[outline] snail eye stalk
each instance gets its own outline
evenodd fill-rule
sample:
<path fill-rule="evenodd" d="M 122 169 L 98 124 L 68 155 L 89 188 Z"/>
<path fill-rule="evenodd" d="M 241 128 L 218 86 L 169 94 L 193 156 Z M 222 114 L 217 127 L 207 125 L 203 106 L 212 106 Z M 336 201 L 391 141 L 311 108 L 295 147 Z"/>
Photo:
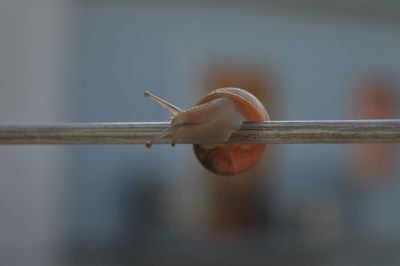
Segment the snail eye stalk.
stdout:
<path fill-rule="evenodd" d="M 175 116 L 181 112 L 182 112 L 182 110 L 174 105 L 154 95 L 147 91 L 145 91 L 144 94 L 145 97 L 160 105 L 172 113 L 173 116 Z"/>

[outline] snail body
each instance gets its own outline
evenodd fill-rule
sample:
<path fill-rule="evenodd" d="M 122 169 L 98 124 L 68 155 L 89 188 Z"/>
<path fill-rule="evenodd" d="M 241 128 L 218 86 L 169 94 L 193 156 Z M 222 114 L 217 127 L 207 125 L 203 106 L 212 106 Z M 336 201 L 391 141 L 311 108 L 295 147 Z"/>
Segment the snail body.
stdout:
<path fill-rule="evenodd" d="M 270 120 L 267 112 L 263 105 L 255 96 L 244 90 L 237 88 L 222 88 L 213 91 L 200 100 L 197 105 L 186 110 L 183 110 L 145 91 L 145 96 L 159 104 L 168 110 L 172 113 L 171 125 L 152 140 L 145 145 L 149 147 L 167 135 L 171 135 L 172 141 L 172 145 L 180 141 L 184 142 L 199 143 L 203 144 L 194 144 L 194 151 L 198 159 L 204 167 L 213 172 L 220 175 L 233 175 L 241 173 L 252 167 L 261 157 L 267 146 L 266 144 L 225 144 L 233 133 L 239 130 L 244 121 L 259 121 Z"/>

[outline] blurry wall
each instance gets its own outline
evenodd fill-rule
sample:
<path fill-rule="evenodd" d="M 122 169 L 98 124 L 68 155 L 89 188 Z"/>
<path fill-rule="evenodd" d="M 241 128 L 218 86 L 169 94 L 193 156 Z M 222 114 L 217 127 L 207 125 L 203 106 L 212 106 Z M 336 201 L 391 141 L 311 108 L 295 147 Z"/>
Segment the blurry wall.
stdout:
<path fill-rule="evenodd" d="M 0 123 L 43 123 L 69 121 L 70 99 L 70 52 L 72 41 L 69 27 L 72 25 L 69 20 L 73 6 L 68 1 L 58 0 L 1 0 L 0 5 Z M 54 147 L 1 146 L 0 154 L 0 265 L 55 265 L 63 239 L 63 233 L 65 214 L 65 180 L 68 161 L 65 148 Z"/>
<path fill-rule="evenodd" d="M 174 1 L 153 1 L 149 4 L 139 1 L 2 0 L 0 7 L 0 123 L 165 121 L 169 114 L 143 97 L 143 91 L 147 89 L 183 108 L 191 107 L 205 92 L 209 73 L 216 65 L 260 65 L 260 75 L 274 76 L 280 86 L 272 90 L 279 96 L 273 99 L 276 109 L 268 106 L 272 119 L 345 119 L 351 117 L 354 78 L 372 69 L 387 72 L 397 78 L 400 71 L 398 48 L 400 44 L 399 22 L 391 8 L 380 9 L 371 17 L 372 8 L 353 8 L 362 6 L 353 0 L 348 12 L 338 12 L 347 8 L 342 0 L 335 12 L 322 12 L 309 1 L 301 1 L 300 10 L 290 1 L 279 7 L 254 1 L 249 5 L 238 2 L 229 6 L 222 1 L 216 6 L 191 2 L 184 5 Z M 129 249 L 125 254 L 140 252 L 147 246 L 153 246 L 152 238 L 166 238 L 164 248 L 208 252 L 183 242 L 194 235 L 202 235 L 202 224 L 208 203 L 206 172 L 196 160 L 189 145 L 178 145 L 175 149 L 165 145 L 155 146 L 148 150 L 140 146 L 97 145 L 67 147 L 0 147 L 0 264 L 42 264 L 51 263 L 66 235 L 85 247 L 105 244 L 106 252 L 90 253 L 98 258 L 115 248 L 118 259 L 125 241 L 136 240 L 136 249 Z M 398 162 L 384 177 L 385 182 L 375 185 L 359 183 L 348 163 L 350 154 L 345 145 L 272 145 L 260 164 L 267 166 L 273 153 L 278 158 L 265 187 L 260 187 L 271 201 L 279 241 L 273 241 L 269 248 L 282 245 L 284 257 L 292 250 L 287 244 L 301 232 L 319 237 L 353 234 L 371 234 L 398 239 L 400 217 L 396 207 L 399 200 Z M 269 255 L 262 244 L 255 251 Z M 267 239 L 273 232 L 258 235 Z M 175 245 L 170 245 L 170 239 L 180 240 Z M 399 161 L 399 154 L 394 152 L 395 163 Z M 328 11 L 330 5 L 319 5 Z"/>
<path fill-rule="evenodd" d="M 144 99 L 142 95 L 143 90 L 147 89 L 184 108 L 189 106 L 200 98 L 205 89 L 207 71 L 212 68 L 212 62 L 256 62 L 277 74 L 279 81 L 279 102 L 275 103 L 281 112 L 271 112 L 272 119 L 349 119 L 353 79 L 365 71 L 373 69 L 382 69 L 391 73 L 400 73 L 400 63 L 397 52 L 400 42 L 398 23 L 365 18 L 308 12 L 285 11 L 278 9 L 241 9 L 236 6 L 213 8 L 207 5 L 149 4 L 122 1 L 115 3 L 88 1 L 81 22 L 82 28 L 80 42 L 81 89 L 79 93 L 79 110 L 77 119 L 85 121 L 164 121 L 168 115 L 165 111 Z M 172 201 L 169 208 L 164 208 L 174 222 L 186 224 L 188 219 L 196 220 L 202 208 L 196 209 L 201 198 L 202 177 L 203 172 L 192 153 L 191 146 L 178 146 L 174 149 L 164 146 L 156 146 L 148 151 L 139 146 L 131 147 L 107 147 L 107 153 L 100 147 L 80 148 L 74 164 L 76 183 L 75 225 L 83 231 L 118 232 L 124 220 L 118 210 L 122 182 L 118 180 L 125 175 L 131 175 L 130 181 L 151 176 L 168 184 L 169 195 L 164 202 Z M 324 217 L 332 217 L 336 227 L 340 214 L 336 211 L 346 205 L 345 197 L 338 194 L 350 179 L 346 169 L 346 150 L 343 145 L 273 145 L 268 152 L 281 151 L 281 156 L 273 179 L 275 207 L 280 217 L 304 221 L 314 227 L 309 218 L 324 221 Z M 369 224 L 365 230 L 371 232 L 383 227 L 377 222 L 367 223 L 380 209 L 373 204 L 365 208 L 365 223 Z M 388 212 L 385 218 L 400 227 L 400 217 L 394 212 Z"/>

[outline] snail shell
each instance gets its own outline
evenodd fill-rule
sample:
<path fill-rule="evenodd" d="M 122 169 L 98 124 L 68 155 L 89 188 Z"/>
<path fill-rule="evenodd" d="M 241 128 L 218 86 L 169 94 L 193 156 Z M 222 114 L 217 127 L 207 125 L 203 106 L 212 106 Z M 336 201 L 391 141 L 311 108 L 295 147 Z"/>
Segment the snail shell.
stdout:
<path fill-rule="evenodd" d="M 195 154 L 198 159 L 204 167 L 213 172 L 220 175 L 234 175 L 242 173 L 254 166 L 261 157 L 267 146 L 266 144 L 222 144 L 210 149 L 198 144 L 193 145 Z M 237 111 L 241 113 L 245 121 L 261 121 L 270 120 L 268 113 L 262 103 L 252 94 L 244 90 L 237 88 L 222 88 L 213 91 L 207 95 L 196 104 L 200 105 L 220 97 L 227 97 L 237 105 Z"/>

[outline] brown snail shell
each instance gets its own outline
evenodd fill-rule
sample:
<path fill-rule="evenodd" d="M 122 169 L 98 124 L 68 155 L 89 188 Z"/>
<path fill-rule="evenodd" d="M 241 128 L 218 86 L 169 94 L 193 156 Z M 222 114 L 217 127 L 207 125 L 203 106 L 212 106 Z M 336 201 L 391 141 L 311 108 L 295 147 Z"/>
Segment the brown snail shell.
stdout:
<path fill-rule="evenodd" d="M 242 173 L 254 166 L 261 157 L 263 153 L 267 149 L 267 144 L 223 144 L 211 149 L 202 148 L 203 145 L 193 144 L 195 155 L 204 167 L 213 172 L 220 175 L 234 175 Z M 268 113 L 262 103 L 252 94 L 244 90 L 237 88 L 222 88 L 213 91 L 198 102 L 197 105 L 199 105 L 219 97 L 229 97 L 238 106 L 238 110 L 242 113 L 246 121 L 261 121 L 270 120 Z"/>

